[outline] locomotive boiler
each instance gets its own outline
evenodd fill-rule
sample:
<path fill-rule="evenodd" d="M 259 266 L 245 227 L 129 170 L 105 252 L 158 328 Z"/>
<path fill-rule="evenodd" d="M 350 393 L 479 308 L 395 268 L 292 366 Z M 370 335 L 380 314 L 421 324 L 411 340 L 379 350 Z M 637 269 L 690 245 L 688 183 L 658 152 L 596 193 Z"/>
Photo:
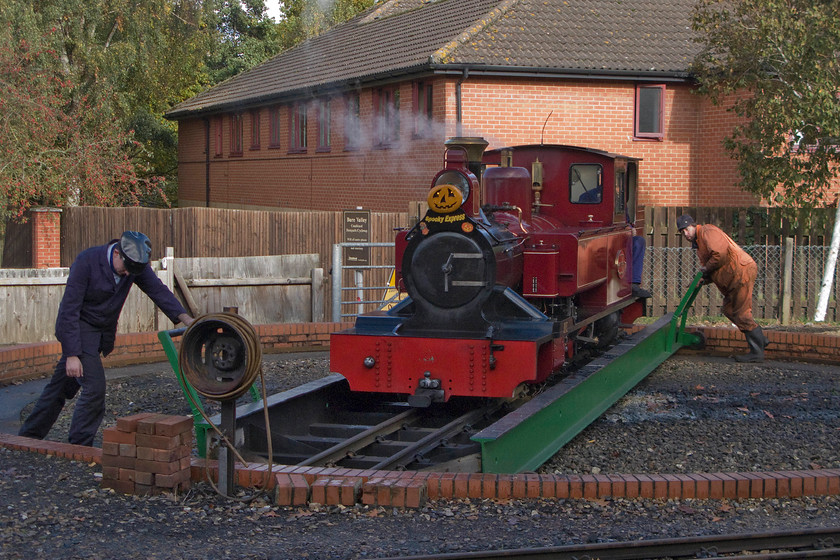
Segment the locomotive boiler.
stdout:
<path fill-rule="evenodd" d="M 594 348 L 604 348 L 614 341 L 622 323 L 631 323 L 645 312 L 642 300 L 634 296 L 631 282 L 638 159 L 597 150 L 563 145 L 523 145 L 485 151 L 487 144 L 482 138 L 452 138 L 446 144 L 443 169 L 432 179 L 427 213 L 414 227 L 397 233 L 395 245 L 396 285 L 408 295 L 391 309 L 358 316 L 354 327 L 331 336 L 331 370 L 346 376 L 352 391 L 403 394 L 412 406 L 423 407 L 455 397 L 515 398 L 548 378 L 566 364 Z"/>

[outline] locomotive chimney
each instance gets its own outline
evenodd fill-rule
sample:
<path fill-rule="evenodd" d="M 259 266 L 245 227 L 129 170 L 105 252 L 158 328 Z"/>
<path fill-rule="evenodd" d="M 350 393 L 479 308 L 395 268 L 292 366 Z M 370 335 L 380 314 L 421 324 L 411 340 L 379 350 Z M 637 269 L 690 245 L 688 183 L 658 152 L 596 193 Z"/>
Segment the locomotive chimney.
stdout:
<path fill-rule="evenodd" d="M 484 150 L 488 146 L 488 142 L 480 137 L 452 137 L 444 143 L 447 148 L 454 147 L 462 147 L 467 153 L 469 171 L 475 175 L 480 181 L 482 173 L 482 159 Z"/>

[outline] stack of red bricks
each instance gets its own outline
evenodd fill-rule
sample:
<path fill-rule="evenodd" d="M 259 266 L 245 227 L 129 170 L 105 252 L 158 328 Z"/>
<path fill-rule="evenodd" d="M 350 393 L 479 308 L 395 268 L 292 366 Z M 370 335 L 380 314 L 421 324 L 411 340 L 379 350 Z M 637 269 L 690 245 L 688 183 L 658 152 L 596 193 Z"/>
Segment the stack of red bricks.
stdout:
<path fill-rule="evenodd" d="M 188 416 L 176 416 L 152 413 L 141 413 L 130 417 L 118 418 L 116 427 L 104 429 L 102 451 L 102 487 L 109 488 L 128 494 L 154 495 L 179 490 L 183 491 L 190 487 L 191 457 L 193 445 L 192 418 Z"/>

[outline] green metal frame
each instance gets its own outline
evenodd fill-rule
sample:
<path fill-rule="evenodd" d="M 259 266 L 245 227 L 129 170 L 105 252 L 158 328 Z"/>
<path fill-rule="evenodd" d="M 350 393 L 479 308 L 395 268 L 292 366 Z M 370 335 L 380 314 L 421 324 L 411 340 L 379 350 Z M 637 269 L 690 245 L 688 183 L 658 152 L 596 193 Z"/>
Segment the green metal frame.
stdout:
<path fill-rule="evenodd" d="M 206 457 L 206 446 L 208 438 L 207 433 L 213 429 L 204 418 L 207 414 L 202 405 L 200 396 L 195 389 L 184 376 L 180 368 L 178 352 L 173 340 L 174 336 L 181 336 L 187 328 L 180 328 L 171 330 L 158 332 L 158 337 L 160 341 L 192 412 L 198 452 L 200 457 Z M 260 400 L 260 392 L 255 383 L 249 389 L 253 402 Z"/>
<path fill-rule="evenodd" d="M 482 447 L 482 471 L 488 473 L 511 473 L 535 470 L 681 347 L 702 345 L 702 335 L 685 332 L 686 314 L 699 291 L 701 274 L 698 273 L 676 311 L 630 337 L 582 369 L 530 401 L 508 416 L 472 437 Z"/>

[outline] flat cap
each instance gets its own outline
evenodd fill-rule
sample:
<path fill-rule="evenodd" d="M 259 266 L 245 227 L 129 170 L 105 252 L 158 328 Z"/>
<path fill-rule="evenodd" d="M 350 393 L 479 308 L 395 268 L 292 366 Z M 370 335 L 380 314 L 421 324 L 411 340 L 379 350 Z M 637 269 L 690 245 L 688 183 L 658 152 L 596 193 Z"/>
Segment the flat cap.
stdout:
<path fill-rule="evenodd" d="M 687 214 L 684 214 L 677 218 L 676 224 L 679 231 L 681 231 L 691 225 L 695 225 L 695 222 L 692 216 Z"/>

